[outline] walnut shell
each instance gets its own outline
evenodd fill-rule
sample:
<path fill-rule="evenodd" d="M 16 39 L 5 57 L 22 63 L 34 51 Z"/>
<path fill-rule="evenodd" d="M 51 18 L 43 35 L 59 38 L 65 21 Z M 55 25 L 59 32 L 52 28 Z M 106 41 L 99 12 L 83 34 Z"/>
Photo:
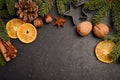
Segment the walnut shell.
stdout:
<path fill-rule="evenodd" d="M 102 23 L 95 25 L 93 29 L 94 34 L 99 38 L 103 38 L 104 37 L 109 33 L 109 29 L 107 25 Z"/>
<path fill-rule="evenodd" d="M 92 29 L 92 23 L 88 21 L 84 21 L 80 23 L 77 25 L 77 31 L 79 35 L 84 36 L 88 35 L 91 31 Z"/>

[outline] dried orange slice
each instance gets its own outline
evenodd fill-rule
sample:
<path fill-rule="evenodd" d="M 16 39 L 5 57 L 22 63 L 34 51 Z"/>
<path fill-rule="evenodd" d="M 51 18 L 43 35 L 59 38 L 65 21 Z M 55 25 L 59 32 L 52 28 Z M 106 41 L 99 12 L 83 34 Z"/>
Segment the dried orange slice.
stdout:
<path fill-rule="evenodd" d="M 111 60 L 109 56 L 112 50 L 112 49 L 115 45 L 115 43 L 111 41 L 102 41 L 98 43 L 95 49 L 95 52 L 96 56 L 98 59 L 99 60 L 102 62 L 106 63 L 110 63 L 113 62 L 112 58 Z"/>
<path fill-rule="evenodd" d="M 17 33 L 18 39 L 24 43 L 29 43 L 33 42 L 36 38 L 37 34 L 37 30 L 36 29 L 32 24 L 28 23 L 25 23 L 23 24 L 18 28 Z"/>
<path fill-rule="evenodd" d="M 17 37 L 17 29 L 18 29 L 20 25 L 24 23 L 22 20 L 14 18 L 15 19 L 11 19 L 11 20 L 7 22 L 6 27 L 6 29 L 10 38 L 16 39 Z"/>

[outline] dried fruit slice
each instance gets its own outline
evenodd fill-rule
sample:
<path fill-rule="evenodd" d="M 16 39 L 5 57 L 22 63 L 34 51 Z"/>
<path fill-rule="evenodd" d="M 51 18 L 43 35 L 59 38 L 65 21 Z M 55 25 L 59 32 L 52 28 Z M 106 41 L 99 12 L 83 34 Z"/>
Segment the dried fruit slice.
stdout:
<path fill-rule="evenodd" d="M 18 39 L 24 43 L 29 43 L 33 42 L 36 38 L 37 34 L 37 30 L 36 29 L 32 24 L 28 23 L 25 23 L 23 24 L 18 28 L 17 33 Z"/>
<path fill-rule="evenodd" d="M 110 60 L 109 54 L 111 53 L 112 49 L 115 45 L 115 43 L 111 41 L 102 41 L 98 43 L 95 49 L 95 52 L 96 56 L 98 59 L 99 60 L 102 62 L 106 63 L 110 63 L 114 61 L 111 59 Z"/>
<path fill-rule="evenodd" d="M 22 20 L 14 18 L 15 19 L 11 19 L 11 20 L 7 22 L 6 27 L 9 37 L 15 39 L 17 38 L 17 29 L 18 29 L 20 25 L 24 23 Z"/>

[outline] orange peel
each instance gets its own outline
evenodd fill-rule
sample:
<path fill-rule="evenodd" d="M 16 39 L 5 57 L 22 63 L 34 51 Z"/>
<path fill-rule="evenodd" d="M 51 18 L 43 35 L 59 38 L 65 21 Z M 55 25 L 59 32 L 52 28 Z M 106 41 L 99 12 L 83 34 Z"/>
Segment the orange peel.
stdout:
<path fill-rule="evenodd" d="M 104 63 L 112 63 L 113 62 L 112 58 L 111 60 L 109 56 L 111 52 L 113 47 L 115 46 L 115 43 L 111 41 L 102 41 L 98 43 L 95 49 L 95 54 L 98 60 L 99 60 Z"/>
<path fill-rule="evenodd" d="M 9 20 L 6 25 L 6 29 L 10 38 L 17 39 L 17 30 L 20 26 L 21 25 L 24 23 L 26 23 L 20 19 L 15 18 L 10 20 Z"/>
<path fill-rule="evenodd" d="M 29 43 L 33 42 L 36 38 L 37 34 L 37 30 L 36 29 L 32 24 L 28 23 L 25 23 L 23 24 L 18 28 L 17 33 L 18 38 L 21 42 L 25 43 Z"/>

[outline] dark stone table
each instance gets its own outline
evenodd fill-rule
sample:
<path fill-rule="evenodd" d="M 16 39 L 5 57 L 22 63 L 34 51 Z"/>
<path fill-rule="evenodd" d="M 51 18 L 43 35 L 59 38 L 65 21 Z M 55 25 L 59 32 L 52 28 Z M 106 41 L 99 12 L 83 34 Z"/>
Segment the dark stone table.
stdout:
<path fill-rule="evenodd" d="M 38 29 L 37 28 L 38 34 L 37 38 L 33 43 L 29 44 L 24 44 L 22 43 L 18 40 L 11 40 L 12 43 L 17 47 L 18 51 L 16 59 L 13 60 L 7 63 L 8 64 L 4 67 L 0 67 L 0 80 L 119 80 L 120 76 L 120 63 L 116 62 L 114 62 L 110 64 L 106 64 L 99 61 L 97 59 L 94 52 L 94 49 L 96 45 L 101 39 L 96 38 L 93 34 L 92 31 L 88 36 L 84 37 L 78 36 L 75 30 L 75 26 L 73 25 L 71 17 L 68 17 L 66 16 L 67 21 L 64 26 L 64 28 L 59 28 L 59 29 L 54 26 L 53 27 L 53 23 L 49 24 L 44 24 L 42 28 Z M 110 33 L 114 32 L 110 25 L 111 21 L 107 18 L 109 18 L 109 16 L 103 21 L 110 26 Z M 53 16 L 57 16 L 56 9 L 52 9 L 51 12 Z"/>

